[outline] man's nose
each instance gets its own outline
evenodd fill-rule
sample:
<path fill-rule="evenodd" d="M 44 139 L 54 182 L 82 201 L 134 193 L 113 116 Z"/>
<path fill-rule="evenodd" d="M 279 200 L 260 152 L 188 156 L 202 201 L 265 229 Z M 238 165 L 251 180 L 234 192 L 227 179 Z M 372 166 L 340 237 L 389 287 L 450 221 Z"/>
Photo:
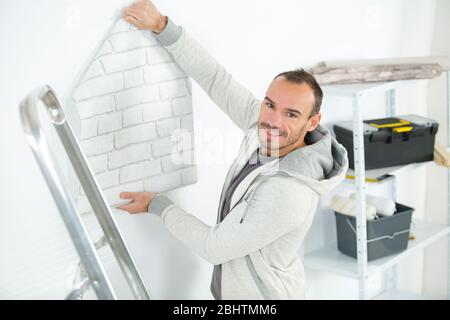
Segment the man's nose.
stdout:
<path fill-rule="evenodd" d="M 270 112 L 267 116 L 266 121 L 271 127 L 272 128 L 276 128 L 280 129 L 282 126 L 282 116 L 277 112 Z"/>

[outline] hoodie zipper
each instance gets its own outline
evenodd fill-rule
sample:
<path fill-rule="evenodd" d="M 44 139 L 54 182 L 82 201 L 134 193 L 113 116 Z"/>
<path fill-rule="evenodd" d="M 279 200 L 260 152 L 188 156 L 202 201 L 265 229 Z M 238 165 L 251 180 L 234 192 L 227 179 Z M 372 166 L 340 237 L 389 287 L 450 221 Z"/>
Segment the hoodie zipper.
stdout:
<path fill-rule="evenodd" d="M 248 203 L 247 201 L 249 197 L 253 194 L 254 190 L 254 187 L 253 190 L 249 192 L 248 193 L 247 195 L 243 195 L 241 199 L 237 202 L 233 208 L 239 203 L 242 201 L 243 201 L 247 202 L 247 206 L 244 211 L 241 218 L 240 223 L 242 223 L 247 213 L 248 209 Z"/>
<path fill-rule="evenodd" d="M 223 184 L 222 190 L 219 201 L 219 206 L 217 222 L 218 224 L 220 221 L 220 215 L 223 208 L 223 203 L 222 203 L 225 190 L 229 188 L 230 183 L 233 178 L 233 177 L 237 170 L 236 171 L 237 166 L 241 163 L 242 159 L 242 158 L 246 156 L 246 146 L 247 146 L 249 142 L 249 138 L 247 136 L 241 145 L 238 155 L 234 162 L 232 164 L 227 174 L 224 185 Z"/>

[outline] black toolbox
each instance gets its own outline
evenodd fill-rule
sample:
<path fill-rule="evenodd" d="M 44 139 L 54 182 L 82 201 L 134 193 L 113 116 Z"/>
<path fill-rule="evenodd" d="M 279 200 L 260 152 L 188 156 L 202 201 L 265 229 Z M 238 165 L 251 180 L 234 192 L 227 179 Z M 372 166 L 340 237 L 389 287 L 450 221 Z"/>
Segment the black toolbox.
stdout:
<path fill-rule="evenodd" d="M 383 216 L 379 219 L 371 220 L 366 222 L 367 234 L 367 253 L 368 261 L 370 261 L 401 252 L 407 249 L 411 224 L 414 208 L 404 205 L 396 203 L 396 212 L 391 216 Z M 344 254 L 357 259 L 357 251 L 356 218 L 352 216 L 345 215 L 335 211 L 338 250 Z"/>
<path fill-rule="evenodd" d="M 396 117 L 367 120 L 363 121 L 365 166 L 365 170 L 390 167 L 408 164 L 418 162 L 432 161 L 433 159 L 435 136 L 438 129 L 438 125 L 437 121 L 417 115 L 405 115 Z M 337 141 L 345 147 L 348 153 L 349 167 L 354 170 L 353 137 L 353 121 L 346 121 L 334 124 L 333 128 Z"/>

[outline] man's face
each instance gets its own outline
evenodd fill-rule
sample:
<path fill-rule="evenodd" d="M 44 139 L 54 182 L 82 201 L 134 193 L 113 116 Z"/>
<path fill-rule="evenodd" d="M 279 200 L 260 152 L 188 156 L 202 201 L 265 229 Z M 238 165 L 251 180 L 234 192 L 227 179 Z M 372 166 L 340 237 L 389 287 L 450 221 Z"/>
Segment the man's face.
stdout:
<path fill-rule="evenodd" d="M 320 113 L 309 118 L 315 101 L 313 90 L 306 83 L 298 84 L 291 82 L 280 76 L 273 80 L 267 91 L 261 106 L 258 124 L 260 141 L 263 148 L 262 152 L 268 155 L 281 157 L 298 148 L 304 146 L 304 139 L 307 132 L 315 129 L 320 121 Z"/>

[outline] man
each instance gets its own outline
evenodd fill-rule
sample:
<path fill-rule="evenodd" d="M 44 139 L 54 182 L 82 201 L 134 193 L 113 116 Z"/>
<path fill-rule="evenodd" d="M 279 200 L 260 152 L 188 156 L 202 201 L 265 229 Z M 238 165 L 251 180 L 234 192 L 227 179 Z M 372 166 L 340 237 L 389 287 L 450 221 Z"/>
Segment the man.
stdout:
<path fill-rule="evenodd" d="M 348 166 L 346 150 L 330 135 L 328 130 L 319 125 L 322 91 L 313 76 L 302 70 L 296 70 L 279 74 L 271 83 L 262 102 L 258 101 L 247 89 L 242 86 L 181 27 L 176 26 L 167 16 L 162 15 L 150 1 L 138 1 L 124 11 L 123 18 L 137 27 L 152 32 L 188 76 L 192 77 L 245 134 L 238 157 L 232 165 L 225 181 L 219 205 L 217 225 L 209 226 L 176 205 L 164 195 L 150 192 L 122 192 L 120 198 L 132 200 L 130 204 L 118 207 L 131 213 L 148 212 L 159 215 L 170 232 L 190 249 L 214 265 L 211 289 L 214 299 L 304 299 L 305 278 L 303 265 L 298 250 L 311 224 L 318 205 L 319 196 L 335 187 L 344 179 Z"/>

